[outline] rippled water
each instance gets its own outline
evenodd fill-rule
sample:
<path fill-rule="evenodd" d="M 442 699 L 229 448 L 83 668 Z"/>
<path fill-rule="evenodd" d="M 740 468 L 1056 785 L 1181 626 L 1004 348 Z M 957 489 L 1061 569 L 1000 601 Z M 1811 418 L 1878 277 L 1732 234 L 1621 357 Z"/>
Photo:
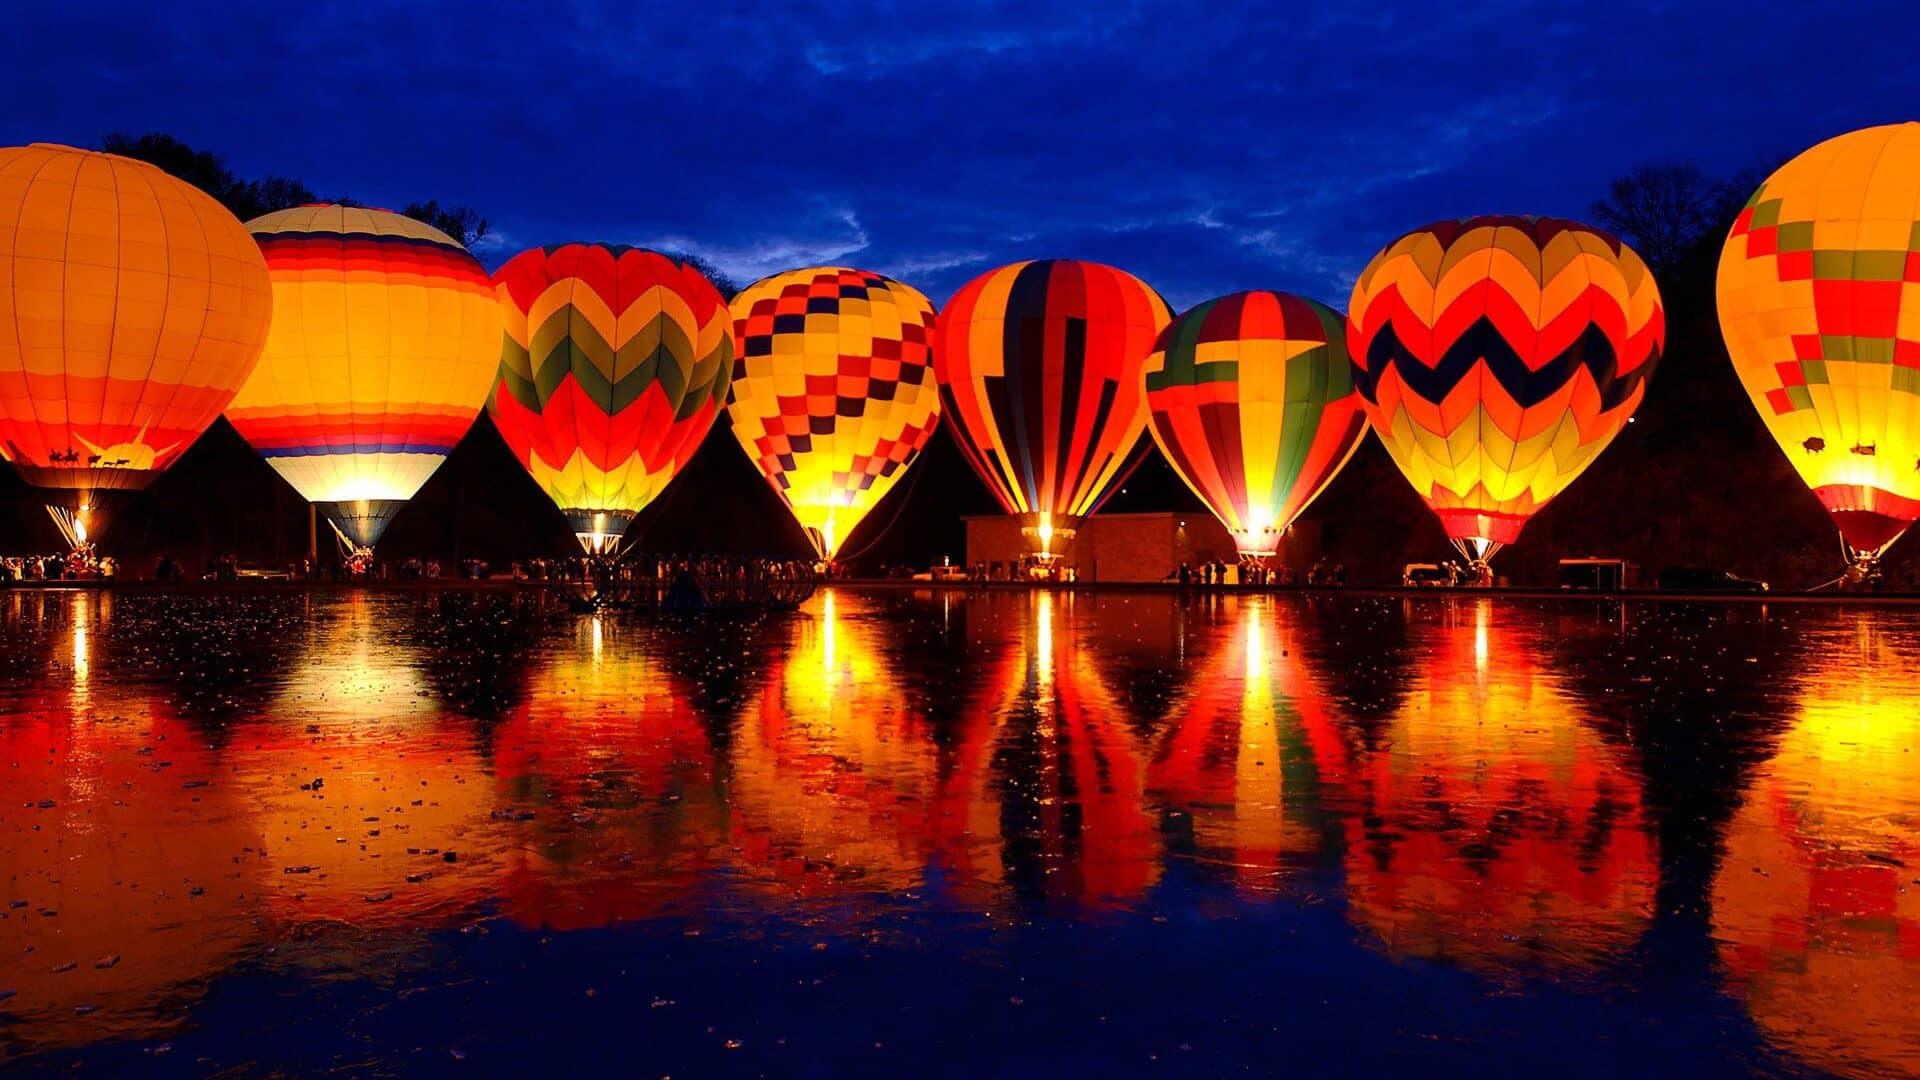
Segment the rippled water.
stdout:
<path fill-rule="evenodd" d="M 515 593 L 12 593 L 0 605 L 0 1062 L 62 1070 L 75 1063 L 166 1072 L 614 1070 L 635 1075 L 792 1074 L 1373 1073 L 1414 1069 L 1607 1076 L 1920 1072 L 1920 613 L 1897 608 L 1175 596 L 1170 593 L 937 593 L 837 589 L 790 617 L 584 617 Z"/>

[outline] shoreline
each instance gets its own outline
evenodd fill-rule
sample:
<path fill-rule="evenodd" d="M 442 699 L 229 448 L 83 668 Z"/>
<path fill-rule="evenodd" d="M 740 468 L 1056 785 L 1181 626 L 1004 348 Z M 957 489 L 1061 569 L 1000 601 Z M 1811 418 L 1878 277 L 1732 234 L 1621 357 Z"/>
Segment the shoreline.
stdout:
<path fill-rule="evenodd" d="M 1609 591 L 1530 587 L 1414 587 L 1371 585 L 1312 586 L 1298 585 L 1184 585 L 1168 582 L 1087 582 L 953 581 L 939 582 L 868 578 L 848 578 L 821 582 L 821 586 L 878 591 L 1011 592 L 1190 594 L 1196 597 L 1261 595 L 1295 598 L 1442 599 L 1457 598 L 1576 602 L 1762 604 L 1775 603 L 1842 605 L 1851 604 L 1899 607 L 1920 606 L 1920 592 L 1769 591 L 1760 593 L 1676 591 L 1643 588 Z M 369 581 L 259 579 L 165 582 L 139 579 L 26 581 L 0 583 L 0 592 L 93 591 L 189 594 L 340 591 L 397 592 L 496 592 L 566 590 L 575 583 L 548 581 L 519 581 L 508 578 L 443 578 Z"/>

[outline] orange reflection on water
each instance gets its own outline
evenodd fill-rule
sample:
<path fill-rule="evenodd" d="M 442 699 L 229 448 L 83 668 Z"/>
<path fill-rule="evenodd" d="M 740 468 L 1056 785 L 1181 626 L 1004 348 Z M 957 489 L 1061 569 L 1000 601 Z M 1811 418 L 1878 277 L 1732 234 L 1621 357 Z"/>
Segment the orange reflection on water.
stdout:
<path fill-rule="evenodd" d="M 263 872 L 265 913 L 283 922 L 339 921 L 367 927 L 450 921 L 495 890 L 499 866 L 490 865 L 492 792 L 485 762 L 464 723 L 440 712 L 410 650 L 393 644 L 374 597 L 354 591 L 323 608 L 307 651 L 294 663 L 270 716 L 235 730 L 225 755 L 232 780 L 242 791 Z"/>
<path fill-rule="evenodd" d="M 3 1039 L 38 1048 L 166 1032 L 177 1026 L 207 980 L 221 972 L 255 935 L 248 917 L 259 876 L 245 855 L 251 836 L 244 814 L 204 737 L 139 693 L 93 677 L 97 636 L 111 626 L 111 605 L 78 593 L 44 596 L 31 610 L 15 605 L 11 614 L 65 635 L 55 646 L 44 692 L 0 716 L 0 775 L 4 775 L 4 809 L 0 809 L 0 875 L 6 907 L 0 910 L 0 987 L 14 993 L 1 1007 L 19 1022 L 0 1029 Z"/>
<path fill-rule="evenodd" d="M 970 768 L 962 778 L 967 786 L 951 792 L 979 809 L 970 816 L 981 821 L 988 807 L 999 807 L 1001 858 L 1011 885 L 1053 899 L 1096 907 L 1123 903 L 1141 895 L 1160 878 L 1161 844 L 1145 800 L 1147 747 L 1128 721 L 1128 710 L 1111 690 L 1088 641 L 1097 631 L 1092 622 L 1117 610 L 1078 602 L 1073 593 L 1037 592 L 992 603 L 990 613 L 1010 622 L 1021 614 L 1012 604 L 1027 605 L 1017 649 L 1007 650 L 990 666 L 984 708 L 970 709 L 961 754 L 989 768 Z"/>
<path fill-rule="evenodd" d="M 1422 676 L 1384 732 L 1375 737 L 1349 780 L 1359 804 L 1347 817 L 1347 884 L 1352 916 L 1398 954 L 1447 958 L 1478 967 L 1589 965 L 1631 947 L 1649 922 L 1657 879 L 1656 855 L 1636 775 L 1583 721 L 1579 705 L 1535 661 L 1540 649 L 1508 625 L 1490 600 L 1448 602 L 1443 617 L 1424 629 L 1433 651 L 1421 659 Z"/>
<path fill-rule="evenodd" d="M 1188 695 L 1159 736 L 1149 774 L 1149 787 L 1155 801 L 1189 817 L 1198 857 L 1231 867 L 1236 882 L 1257 890 L 1275 888 L 1288 857 L 1318 854 L 1328 845 L 1320 807 L 1319 758 L 1331 755 L 1336 764 L 1345 756 L 1321 693 L 1311 683 L 1295 641 L 1294 612 L 1279 610 L 1268 597 L 1240 597 L 1225 603 L 1227 640 L 1217 642 L 1192 680 Z"/>
<path fill-rule="evenodd" d="M 502 840 L 504 912 L 523 924 L 570 929 L 657 916 L 697 894 L 704 873 L 720 863 L 726 838 L 727 814 L 710 739 L 674 678 L 646 649 L 633 627 L 599 615 L 578 622 L 573 643 L 537 665 L 521 705 L 490 736 L 496 820 L 510 831 Z"/>
<path fill-rule="evenodd" d="M 731 840 L 746 883 L 784 897 L 896 892 L 919 887 L 941 841 L 944 826 L 936 819 L 939 755 L 922 716 L 905 698 L 889 662 L 887 644 L 875 629 L 875 601 L 827 588 L 811 609 L 788 622 L 785 647 L 767 674 L 761 693 L 743 707 L 732 742 L 727 784 L 732 810 Z"/>
<path fill-rule="evenodd" d="M 1714 886 L 1714 929 L 1731 982 L 1764 1032 L 1817 1067 L 1837 1071 L 1920 1075 L 1920 884 L 1920 689 L 1913 676 L 1920 663 L 1920 642 L 1909 633 L 1898 638 L 1861 616 L 1856 624 L 1843 626 L 1830 647 L 1813 651 L 1802 683 L 1797 719 L 1753 784 L 1727 832 L 1727 853 Z"/>

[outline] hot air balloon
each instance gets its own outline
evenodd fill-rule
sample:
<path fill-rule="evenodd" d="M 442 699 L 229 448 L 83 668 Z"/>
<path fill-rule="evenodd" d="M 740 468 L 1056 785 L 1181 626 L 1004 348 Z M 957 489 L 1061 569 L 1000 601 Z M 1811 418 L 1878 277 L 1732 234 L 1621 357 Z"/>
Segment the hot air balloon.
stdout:
<path fill-rule="evenodd" d="M 826 267 L 797 270 L 768 277 L 747 287 L 730 302 L 738 354 L 733 371 L 728 409 L 735 437 L 808 534 L 818 556 L 831 559 L 841 543 L 905 471 L 934 432 L 940 399 L 929 360 L 934 308 L 919 291 L 884 276 L 850 268 Z"/>
<path fill-rule="evenodd" d="M 1825 141 L 1792 159 L 1766 180 L 1737 217 L 1718 263 L 1717 296 L 1721 328 L 1738 375 L 1775 440 L 1834 519 L 1856 576 L 1871 576 L 1880 555 L 1920 516 L 1920 122 L 1863 129 Z"/>
<path fill-rule="evenodd" d="M 1347 462 L 1363 437 L 1366 423 L 1346 349 L 1344 319 L 1340 314 L 1312 300 L 1275 292 L 1254 290 L 1207 301 L 1183 314 L 1163 331 L 1142 372 L 1153 438 L 1177 472 L 1231 533 L 1241 554 L 1262 559 L 1276 552 L 1283 533 Z"/>
<path fill-rule="evenodd" d="M 1517 537 L 1529 517 L 1569 485 L 1619 433 L 1638 406 L 1665 344 L 1664 314 L 1654 277 L 1639 256 L 1617 239 L 1578 223 L 1548 218 L 1493 216 L 1437 223 L 1408 233 L 1374 256 L 1355 284 L 1348 317 L 1348 345 L 1370 423 L 1396 464 L 1440 520 L 1448 537 L 1484 574 L 1486 560 Z"/>
<path fill-rule="evenodd" d="M 486 272 L 461 244 L 429 225 L 383 210 L 319 204 L 274 212 L 247 223 L 267 261 L 276 312 L 261 360 L 226 411 L 231 424 L 304 498 L 321 506 L 350 555 L 371 550 L 398 508 L 414 495 L 468 429 L 485 400 L 498 366 L 501 314 Z"/>
<path fill-rule="evenodd" d="M 70 503 L 49 508 L 75 547 L 86 544 L 93 490 L 143 488 L 211 424 L 252 369 L 266 337 L 272 302 L 265 263 L 244 225 L 206 194 L 150 165 L 123 157 L 48 144 L 0 149 L 0 454 L 32 485 L 74 492 Z"/>
<path fill-rule="evenodd" d="M 562 511 L 589 555 L 610 554 L 637 513 L 658 496 L 701 443 L 726 396 L 733 360 L 733 334 L 726 302 L 697 268 L 668 256 L 636 247 L 573 244 L 524 251 L 495 272 L 494 281 L 505 319 L 503 349 L 489 410 L 505 441 Z"/>
<path fill-rule="evenodd" d="M 1137 463 L 1147 411 L 1140 373 L 1156 337 L 1171 319 L 1167 305 L 1152 289 L 1128 273 L 1100 264 L 1068 260 L 1019 262 L 987 272 L 963 286 L 939 314 L 934 363 L 953 432 L 966 457 L 1008 514 L 1019 515 L 1041 559 L 1060 554 L 1053 541 L 1070 541 L 1080 520 L 1096 511 L 1116 482 Z"/>

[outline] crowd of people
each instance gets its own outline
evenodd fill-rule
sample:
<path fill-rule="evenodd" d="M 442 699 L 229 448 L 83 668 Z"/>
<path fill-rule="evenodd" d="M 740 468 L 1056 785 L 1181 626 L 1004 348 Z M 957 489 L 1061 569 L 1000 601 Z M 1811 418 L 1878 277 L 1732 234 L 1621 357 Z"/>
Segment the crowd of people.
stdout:
<path fill-rule="evenodd" d="M 1194 565 L 1183 562 L 1168 578 L 1184 586 L 1329 586 L 1346 584 L 1346 568 L 1339 562 L 1323 558 L 1303 574 L 1284 564 L 1273 564 L 1261 559 L 1244 557 L 1232 563 L 1222 560 L 1213 560 Z"/>
<path fill-rule="evenodd" d="M 33 555 L 0 557 L 0 581 L 9 582 L 54 580 L 111 580 L 118 575 L 118 565 L 112 556 L 98 556 L 91 544 L 82 544 L 66 554 Z"/>
<path fill-rule="evenodd" d="M 540 558 L 513 562 L 512 579 L 523 582 L 584 582 L 609 579 L 626 583 L 671 582 L 685 574 L 701 581 L 803 580 L 834 576 L 834 565 L 813 560 L 723 555 L 678 556 L 660 555 L 635 555 L 616 560 L 576 556 L 568 558 Z"/>

